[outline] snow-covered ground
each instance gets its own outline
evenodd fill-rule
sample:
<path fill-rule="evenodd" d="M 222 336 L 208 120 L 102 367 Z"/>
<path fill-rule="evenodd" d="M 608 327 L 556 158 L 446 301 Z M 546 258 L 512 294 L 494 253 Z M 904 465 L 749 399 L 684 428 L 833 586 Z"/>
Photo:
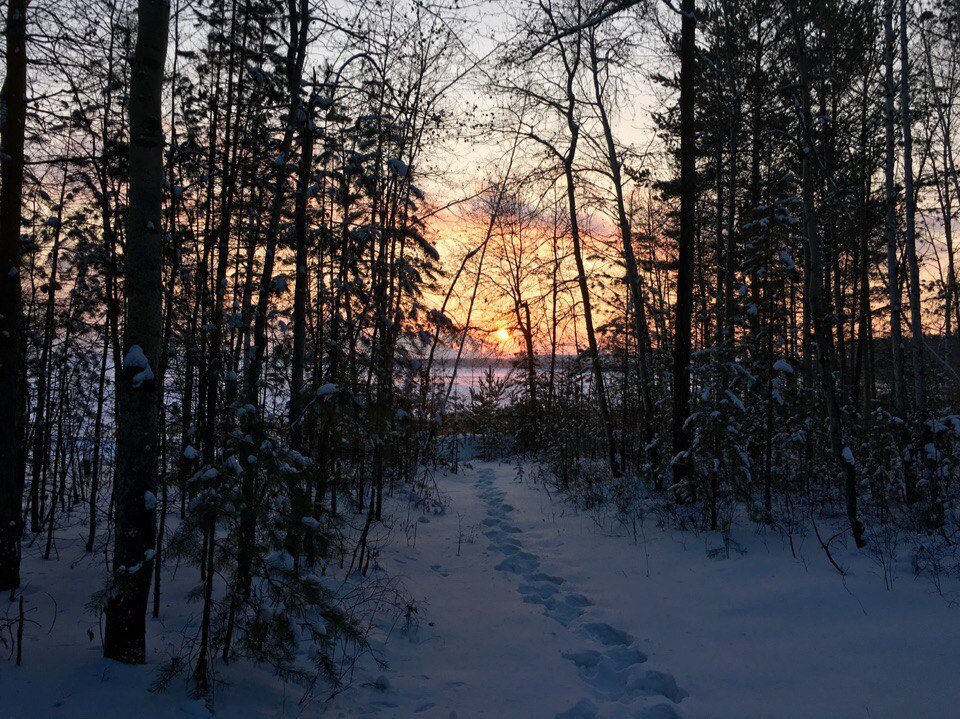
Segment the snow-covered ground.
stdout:
<path fill-rule="evenodd" d="M 796 560 L 778 536 L 741 528 L 733 552 L 716 553 L 722 539 L 641 527 L 636 541 L 561 502 L 533 479 L 528 465 L 519 480 L 516 465 L 477 462 L 459 474 L 437 477 L 448 502 L 444 514 L 411 513 L 405 503 L 394 504 L 391 537 L 378 558 L 384 574 L 401 577 L 417 608 L 411 623 L 399 623 L 374 641 L 378 655 L 390 665 L 383 670 L 367 659 L 358 669 L 352 686 L 328 703 L 297 704 L 302 690 L 282 684 L 265 670 L 238 663 L 222 671 L 214 709 L 221 718 L 314 717 L 565 719 L 613 718 L 684 719 L 960 717 L 960 612 L 902 566 L 891 591 L 868 555 L 836 552 L 851 574 L 844 579 L 829 565 L 815 539 L 799 546 Z M 62 539 L 60 562 L 44 562 L 27 550 L 27 603 L 42 626 L 27 626 L 23 668 L 0 660 L 0 719 L 207 716 L 179 683 L 163 694 L 147 694 L 166 644 L 178 641 L 189 621 L 184 608 L 168 606 L 151 628 L 156 664 L 128 668 L 101 659 L 97 625 L 82 606 L 104 575 L 103 562 L 80 561 L 82 544 Z M 166 597 L 183 597 L 186 568 L 165 590 Z M 56 626 L 50 627 L 54 602 L 59 607 Z"/>

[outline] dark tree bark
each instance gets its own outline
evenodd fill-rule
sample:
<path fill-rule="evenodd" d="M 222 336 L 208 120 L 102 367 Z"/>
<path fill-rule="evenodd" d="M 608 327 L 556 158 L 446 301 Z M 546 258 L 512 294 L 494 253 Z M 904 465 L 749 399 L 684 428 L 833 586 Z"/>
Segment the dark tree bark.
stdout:
<path fill-rule="evenodd" d="M 921 312 L 921 293 L 916 244 L 916 198 L 914 186 L 910 69 L 906 0 L 900 0 L 900 54 L 901 72 L 900 83 L 901 117 L 903 136 L 903 163 L 905 218 L 904 238 L 909 280 L 909 286 L 911 342 L 914 378 L 914 409 L 919 421 L 926 420 L 927 409 L 926 386 L 926 371 L 924 355 L 924 335 Z"/>
<path fill-rule="evenodd" d="M 100 365 L 97 396 L 97 407 L 95 415 L 90 484 L 88 534 L 85 548 L 88 553 L 93 553 L 97 525 L 97 499 L 98 495 L 101 469 L 101 446 L 103 434 L 103 407 L 105 395 L 107 368 L 107 360 L 110 342 L 109 333 L 109 324 L 104 327 L 104 343 Z"/>
<path fill-rule="evenodd" d="M 289 412 L 291 449 L 301 453 L 305 450 L 304 427 L 307 311 L 308 290 L 310 281 L 308 271 L 308 226 L 307 209 L 314 151 L 313 102 L 301 107 L 304 115 L 300 124 L 300 155 L 298 163 L 294 226 L 296 257 L 293 315 L 293 341 L 291 365 Z M 309 494 L 301 479 L 291 475 L 290 493 L 294 506 L 288 527 L 287 548 L 298 564 L 303 543 L 301 518 L 309 515 L 311 510 Z"/>
<path fill-rule="evenodd" d="M 887 280 L 890 315 L 890 337 L 892 352 L 893 378 L 892 394 L 894 410 L 903 419 L 906 414 L 903 368 L 904 363 L 902 341 L 900 273 L 897 242 L 896 195 L 894 176 L 895 163 L 894 104 L 895 83 L 893 69 L 894 43 L 893 18 L 893 0 L 887 0 L 884 9 L 884 21 L 885 104 L 884 109 L 885 143 L 885 158 L 884 167 L 886 202 Z"/>
<path fill-rule="evenodd" d="M 157 367 L 161 329 L 162 265 L 161 207 L 164 170 L 161 95 L 166 54 L 170 5 L 164 0 L 139 0 L 137 41 L 132 65 L 129 107 L 130 134 L 127 233 L 124 257 L 125 271 L 124 294 L 126 302 L 124 333 L 125 358 L 118 383 L 119 409 L 114 500 L 116 510 L 113 587 L 106 611 L 104 656 L 127 663 L 142 663 L 145 659 L 145 619 L 151 576 L 155 534 L 155 502 L 159 449 L 159 428 L 157 406 L 158 377 L 154 377 L 152 367 Z"/>
<path fill-rule="evenodd" d="M 27 0 L 9 0 L 7 11 L 6 44 L 6 76 L 2 93 L 4 120 L 2 131 L 2 160 L 0 196 L 0 419 L 0 553 L 0 590 L 11 590 L 20 586 L 20 537 L 22 533 L 22 503 L 24 468 L 23 431 L 25 396 L 24 364 L 21 333 L 22 311 L 20 276 L 21 245 L 20 238 L 24 168 L 24 137 L 26 110 L 26 21 Z"/>
<path fill-rule="evenodd" d="M 570 57 L 562 42 L 558 46 L 559 54 L 565 69 L 565 104 L 557 106 L 564 116 L 569 134 L 569 142 L 566 152 L 561 153 L 554 147 L 540 138 L 536 139 L 551 149 L 561 162 L 565 179 L 572 246 L 583 309 L 584 321 L 600 419 L 604 429 L 609 466 L 613 477 L 619 477 L 621 473 L 620 455 L 612 421 L 593 316 L 590 292 L 583 255 L 577 202 L 574 164 L 581 134 L 581 127 L 576 115 L 576 77 L 581 61 L 581 46 L 582 38 L 578 35 Z M 574 33 L 568 31 L 561 31 L 551 15 L 550 20 L 558 38 Z"/>
<path fill-rule="evenodd" d="M 673 372 L 673 404 L 672 431 L 674 459 L 672 464 L 674 483 L 679 485 L 686 477 L 689 466 L 687 454 L 689 450 L 689 438 L 684 425 L 689 414 L 690 391 L 690 368 L 692 344 L 692 324 L 696 207 L 696 130 L 695 125 L 696 19 L 695 0 L 683 0 L 681 7 L 680 84 L 680 222 L 674 335 Z"/>
<path fill-rule="evenodd" d="M 600 75 L 600 65 L 597 49 L 595 32 L 591 30 L 589 37 L 589 45 L 593 86 L 597 110 L 603 132 L 606 157 L 614 189 L 618 224 L 627 279 L 633 306 L 631 316 L 636 337 L 639 369 L 639 392 L 643 409 L 642 434 L 645 445 L 649 446 L 653 439 L 653 404 L 648 356 L 650 340 L 645 311 L 643 284 L 633 246 L 632 230 L 626 207 L 622 165 L 615 143 L 613 130 L 605 107 Z"/>

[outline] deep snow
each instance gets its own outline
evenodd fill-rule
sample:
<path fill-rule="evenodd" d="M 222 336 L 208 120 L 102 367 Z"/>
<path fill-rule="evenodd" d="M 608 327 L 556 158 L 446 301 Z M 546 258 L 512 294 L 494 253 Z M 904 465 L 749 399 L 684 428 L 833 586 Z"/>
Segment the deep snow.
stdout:
<path fill-rule="evenodd" d="M 357 670 L 354 685 L 328 703 L 298 704 L 302 689 L 280 683 L 267 670 L 240 663 L 222 669 L 213 709 L 219 718 L 315 717 L 566 719 L 645 717 L 649 719 L 869 718 L 960 717 L 960 612 L 934 593 L 930 584 L 902 566 L 889 592 L 869 555 L 836 552 L 851 574 L 842 579 L 825 559 L 814 538 L 799 546 L 796 560 L 779 536 L 744 527 L 735 533 L 734 551 L 717 553 L 721 537 L 660 530 L 648 522 L 633 538 L 594 514 L 574 510 L 532 479 L 533 467 L 477 462 L 470 469 L 436 478 L 447 504 L 442 514 L 424 514 L 400 500 L 392 504 L 391 534 L 378 557 L 383 574 L 401 578 L 417 609 L 410 622 L 387 625 L 373 643 L 387 670 L 366 659 Z M 195 605 L 165 604 L 161 619 L 150 623 L 153 664 L 128 668 L 101 658 L 98 623 L 82 607 L 106 576 L 102 557 L 86 558 L 77 527 L 60 533 L 60 561 L 43 562 L 36 547 L 25 549 L 26 605 L 40 626 L 27 625 L 23 668 L 0 659 L 0 719 L 208 716 L 179 682 L 162 694 L 146 693 L 167 650 L 191 630 Z M 183 567 L 164 587 L 167 602 L 178 601 L 196 579 L 191 568 Z"/>

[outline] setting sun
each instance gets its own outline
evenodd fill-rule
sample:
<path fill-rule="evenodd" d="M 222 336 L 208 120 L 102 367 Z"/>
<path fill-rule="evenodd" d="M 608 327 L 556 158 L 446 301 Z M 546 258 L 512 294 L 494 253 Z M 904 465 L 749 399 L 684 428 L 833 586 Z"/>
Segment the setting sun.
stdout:
<path fill-rule="evenodd" d="M 497 339 L 501 342 L 506 342 L 510 340 L 510 334 L 507 329 L 503 328 L 499 328 L 495 333 Z"/>

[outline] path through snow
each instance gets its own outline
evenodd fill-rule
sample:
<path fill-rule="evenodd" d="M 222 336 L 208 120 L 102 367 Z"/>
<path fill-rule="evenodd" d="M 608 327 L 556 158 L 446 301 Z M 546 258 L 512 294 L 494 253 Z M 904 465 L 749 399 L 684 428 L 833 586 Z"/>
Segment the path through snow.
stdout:
<path fill-rule="evenodd" d="M 585 571 L 582 557 L 568 556 L 551 517 L 556 508 L 546 492 L 517 480 L 514 466 L 479 461 L 461 474 L 441 476 L 440 488 L 450 502 L 444 514 L 413 516 L 408 520 L 406 536 L 416 535 L 406 548 L 389 544 L 382 559 L 387 573 L 400 573 L 422 610 L 419 625 L 394 634 L 379 648 L 390 664 L 388 688 L 376 680 L 351 690 L 334 702 L 342 717 L 377 717 L 431 719 L 494 717 L 501 719 L 678 719 L 685 694 L 671 674 L 649 668 L 647 655 L 636 638 L 619 626 L 618 616 L 637 608 L 604 606 L 594 600 L 578 575 Z"/>
<path fill-rule="evenodd" d="M 825 560 L 817 543 L 794 537 L 796 558 L 784 538 L 747 524 L 726 539 L 715 533 L 693 534 L 640 525 L 635 538 L 599 515 L 575 510 L 530 477 L 535 467 L 476 461 L 459 473 L 437 475 L 438 486 L 448 501 L 444 514 L 409 517 L 406 546 L 394 535 L 380 559 L 386 574 L 400 574 L 419 607 L 419 626 L 394 634 L 379 648 L 390 665 L 388 690 L 377 689 L 375 675 L 334 702 L 334 716 L 397 719 L 760 719 L 908 719 L 915 716 L 957 717 L 960 664 L 960 615 L 922 579 L 914 579 L 907 560 L 897 565 L 897 586 L 888 592 L 870 554 L 836 547 L 835 554 L 850 572 L 842 579 Z"/>
<path fill-rule="evenodd" d="M 932 591 L 929 581 L 913 578 L 908 555 L 897 565 L 895 589 L 888 591 L 870 554 L 835 545 L 834 555 L 850 572 L 842 580 L 824 559 L 817 543 L 795 536 L 796 559 L 783 537 L 748 524 L 726 539 L 710 532 L 698 535 L 638 524 L 636 537 L 597 514 L 575 510 L 530 478 L 534 467 L 478 462 L 456 474 L 438 474 L 437 481 L 446 503 L 442 514 L 422 513 L 400 495 L 389 500 L 390 519 L 377 529 L 379 550 L 370 580 L 402 581 L 416 608 L 410 621 L 381 627 L 371 643 L 386 669 L 366 657 L 357 668 L 352 685 L 325 705 L 320 697 L 301 705 L 302 687 L 284 683 L 266 668 L 239 661 L 220 667 L 212 715 L 179 681 L 162 694 L 147 692 L 163 662 L 196 632 L 197 606 L 179 601 L 197 582 L 191 568 L 168 566 L 160 619 L 148 621 L 148 665 L 127 667 L 102 659 L 97 619 L 83 608 L 105 577 L 104 557 L 83 552 L 83 532 L 70 526 L 57 535 L 58 562 L 41 560 L 42 541 L 24 544 L 25 597 L 31 623 L 25 627 L 23 667 L 0 660 L 0 719 L 177 719 L 184 717 L 235 719 L 806 719 L 903 719 L 958 716 L 960 701 L 960 611 Z M 944 579 L 946 589 L 960 596 L 956 581 Z"/>
<path fill-rule="evenodd" d="M 586 609 L 594 604 L 589 597 L 571 585 L 565 577 L 548 574 L 541 570 L 541 557 L 525 548 L 523 531 L 509 521 L 517 509 L 504 501 L 505 491 L 496 486 L 496 476 L 488 465 L 478 471 L 477 487 L 488 508 L 484 535 L 491 540 L 488 550 L 504 557 L 495 567 L 499 571 L 520 575 L 521 582 L 517 588 L 525 603 L 542 606 L 545 614 L 583 639 L 587 647 L 576 651 L 566 652 L 562 655 L 574 664 L 590 693 L 569 710 L 556 715 L 557 719 L 589 719 L 627 716 L 639 719 L 675 719 L 680 716 L 671 704 L 661 703 L 644 707 L 641 698 L 650 697 L 665 698 L 678 705 L 686 695 L 671 674 L 642 668 L 648 657 L 637 648 L 636 639 L 627 632 L 606 622 L 582 620 Z"/>

